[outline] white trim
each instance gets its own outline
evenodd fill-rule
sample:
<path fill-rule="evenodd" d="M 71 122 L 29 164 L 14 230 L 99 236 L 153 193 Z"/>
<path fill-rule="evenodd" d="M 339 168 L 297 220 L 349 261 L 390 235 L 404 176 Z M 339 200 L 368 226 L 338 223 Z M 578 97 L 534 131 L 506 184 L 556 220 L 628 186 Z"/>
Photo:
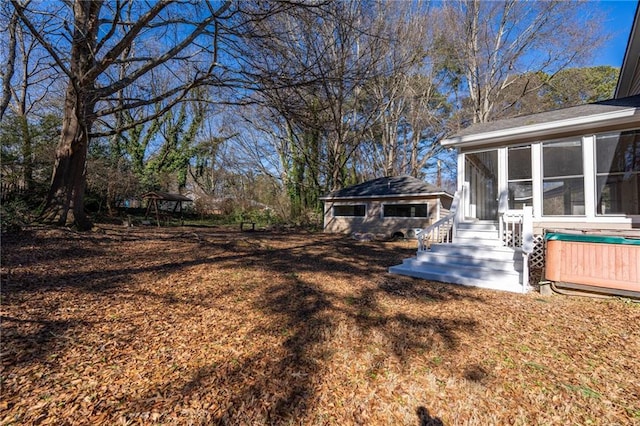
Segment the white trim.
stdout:
<path fill-rule="evenodd" d="M 532 186 L 533 208 L 533 217 L 537 219 L 542 217 L 543 190 L 542 175 L 542 142 L 531 143 L 532 171 Z"/>
<path fill-rule="evenodd" d="M 508 153 L 508 147 L 501 147 L 497 149 L 498 161 L 498 180 L 497 184 L 498 186 L 497 190 L 498 194 L 498 212 L 506 211 L 509 207 L 508 202 L 508 159 L 507 161 Z M 506 192 L 507 196 L 503 198 L 502 194 Z M 499 205 L 502 203 L 507 205 Z"/>
<path fill-rule="evenodd" d="M 599 224 L 631 224 L 640 220 L 640 215 L 596 215 L 596 185 L 595 142 L 597 134 L 582 135 L 583 174 L 585 197 L 585 215 L 575 216 L 543 216 L 542 212 L 543 206 L 543 183 L 542 172 L 543 168 L 542 149 L 543 142 L 531 143 L 532 177 L 533 216 L 536 223 Z M 463 187 L 465 168 L 459 164 L 464 164 L 464 155 L 468 153 L 479 152 L 481 151 L 468 151 L 458 154 L 458 182 L 459 188 Z M 500 164 L 503 168 L 508 165 L 506 160 Z M 507 172 L 505 167 L 504 173 L 506 177 Z M 555 142 L 551 140 L 543 143 Z M 463 195 L 468 198 L 468 193 Z M 501 153 L 501 147 L 497 149 Z M 499 156 L 499 161 L 503 157 Z"/>
<path fill-rule="evenodd" d="M 464 147 L 480 145 L 488 143 L 494 143 L 507 142 L 508 144 L 519 143 L 518 136 L 529 138 L 539 138 L 551 136 L 559 131 L 564 132 L 572 131 L 570 132 L 584 131 L 584 133 L 598 133 L 599 131 L 594 128 L 596 124 L 617 125 L 632 123 L 638 123 L 640 112 L 638 108 L 628 108 L 618 111 L 600 114 L 588 115 L 575 118 L 542 123 L 531 125 L 505 129 L 483 133 L 472 134 L 465 136 L 454 137 L 441 140 L 441 145 L 445 147 L 455 146 L 458 147 Z"/>
<path fill-rule="evenodd" d="M 559 179 L 582 179 L 582 185 L 583 195 L 586 201 L 587 195 L 585 188 L 585 159 L 584 136 L 574 136 L 565 138 L 553 140 L 548 140 L 541 142 L 541 149 L 542 153 L 541 158 L 541 183 L 542 187 L 541 194 L 541 217 L 577 217 L 587 221 L 586 204 L 585 200 L 583 207 L 586 213 L 578 215 L 576 214 L 568 215 L 544 215 L 544 187 L 545 179 L 550 179 L 554 180 Z M 544 150 L 545 146 L 556 145 L 556 146 L 564 144 L 570 146 L 579 142 L 581 150 L 580 155 L 583 161 L 582 168 L 582 173 L 573 175 L 549 176 L 544 176 L 544 158 L 545 160 Z"/>
<path fill-rule="evenodd" d="M 433 201 L 433 199 L 429 199 L 431 200 L 411 200 L 407 201 L 403 200 L 396 200 L 385 202 L 381 205 L 416 205 L 429 204 L 429 201 Z"/>
<path fill-rule="evenodd" d="M 547 216 L 534 218 L 534 223 L 544 223 L 548 222 L 559 223 L 571 223 L 596 224 L 600 223 L 625 224 L 632 224 L 634 218 L 640 219 L 640 216 L 633 215 L 635 216 L 596 216 L 592 218 L 588 218 L 585 216 Z"/>
<path fill-rule="evenodd" d="M 457 163 L 458 171 L 457 176 L 458 186 L 458 190 L 460 190 L 462 195 L 458 208 L 458 217 L 462 219 L 466 217 L 468 213 L 470 201 L 469 194 L 469 187 L 465 181 L 467 179 L 466 174 L 466 154 L 458 150 Z"/>
<path fill-rule="evenodd" d="M 588 135 L 582 137 L 583 151 L 583 166 L 585 205 L 585 212 L 587 221 L 591 221 L 595 218 L 596 206 L 596 201 L 595 166 L 596 168 L 594 151 L 595 149 L 595 135 Z"/>

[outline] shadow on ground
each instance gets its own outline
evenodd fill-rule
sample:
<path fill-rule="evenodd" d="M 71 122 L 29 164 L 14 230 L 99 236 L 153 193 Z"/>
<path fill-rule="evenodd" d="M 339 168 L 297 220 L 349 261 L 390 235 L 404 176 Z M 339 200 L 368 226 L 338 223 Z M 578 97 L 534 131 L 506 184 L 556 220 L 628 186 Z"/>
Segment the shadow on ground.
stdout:
<path fill-rule="evenodd" d="M 401 364 L 408 363 L 413 355 L 430 351 L 436 345 L 443 345 L 449 352 L 458 350 L 458 335 L 473 332 L 478 324 L 468 319 L 444 319 L 434 315 L 413 316 L 385 309 L 379 301 L 398 298 L 419 304 L 436 304 L 465 298 L 481 303 L 483 298 L 472 290 L 407 278 L 388 276 L 386 269 L 412 254 L 413 249 L 387 243 L 362 243 L 335 236 L 307 234 L 299 235 L 268 233 L 241 234 L 231 232 L 215 233 L 190 230 L 131 233 L 119 230 L 85 236 L 55 232 L 47 233 L 37 232 L 3 239 L 2 291 L 3 305 L 30 306 L 30 297 L 35 301 L 56 295 L 58 305 L 50 305 L 36 317 L 26 312 L 2 317 L 3 344 L 14 348 L 2 361 L 9 374 L 14 367 L 28 363 L 46 365 L 54 346 L 57 354 L 65 345 L 74 345 L 60 336 L 81 333 L 92 325 L 85 316 L 70 320 L 55 320 L 55 311 L 67 308 L 66 292 L 93 294 L 98 308 L 102 299 L 127 301 L 132 297 L 164 306 L 169 311 L 173 305 L 187 305 L 194 314 L 220 308 L 216 300 L 239 289 L 220 283 L 217 293 L 186 297 L 168 289 L 134 285 L 139 280 L 151 276 L 165 287 L 167 278 L 180 277 L 195 268 L 239 270 L 257 279 L 266 274 L 275 279 L 255 290 L 256 296 L 248 307 L 269 320 L 254 327 L 252 334 L 257 340 L 264 336 L 277 336 L 279 344 L 221 364 L 198 367 L 185 372 L 182 380 L 167 380 L 148 389 L 146 393 L 126 400 L 122 406 L 129 415 L 161 409 L 166 412 L 192 397 L 202 398 L 204 389 L 225 389 L 212 406 L 202 409 L 202 421 L 239 424 L 255 421 L 276 424 L 293 422 L 304 417 L 313 405 L 327 367 L 339 349 L 335 343 L 337 330 L 345 327 L 363 337 L 378 335 L 391 356 Z M 419 407 L 416 412 L 420 425 L 442 425 L 442 420 L 430 416 L 427 408 Z M 347 297 L 332 287 L 330 280 L 351 280 L 356 282 Z M 157 395 L 164 395 L 167 406 L 155 403 Z M 326 282 L 313 278 L 315 274 L 326 278 Z M 356 412 L 353 423 L 362 423 Z M 374 374 L 377 367 L 371 364 L 369 371 Z"/>

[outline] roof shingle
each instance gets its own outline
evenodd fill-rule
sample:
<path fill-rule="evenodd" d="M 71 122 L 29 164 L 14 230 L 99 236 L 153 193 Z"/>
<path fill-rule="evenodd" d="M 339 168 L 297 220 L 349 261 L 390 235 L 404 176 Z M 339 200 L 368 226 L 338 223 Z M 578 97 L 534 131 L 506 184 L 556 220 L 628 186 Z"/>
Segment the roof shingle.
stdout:
<path fill-rule="evenodd" d="M 411 176 L 405 175 L 406 176 L 386 177 L 379 178 L 331 192 L 324 199 L 364 197 L 389 196 L 418 195 L 442 193 L 447 192 L 443 190 Z"/>

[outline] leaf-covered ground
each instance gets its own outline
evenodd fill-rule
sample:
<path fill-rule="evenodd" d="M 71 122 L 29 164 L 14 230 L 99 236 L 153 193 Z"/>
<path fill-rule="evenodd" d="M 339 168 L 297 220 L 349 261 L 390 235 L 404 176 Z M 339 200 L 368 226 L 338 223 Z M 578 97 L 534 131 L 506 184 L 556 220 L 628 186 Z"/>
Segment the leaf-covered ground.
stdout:
<path fill-rule="evenodd" d="M 165 228 L 113 228 L 87 234 L 42 228 L 2 237 L 1 374 L 0 424 L 178 424 L 433 425 L 640 424 L 640 304 L 619 299 L 596 299 L 507 294 L 390 275 L 385 270 L 415 252 L 412 242 L 357 242 L 341 236 L 304 233 L 241 233 L 231 229 Z"/>

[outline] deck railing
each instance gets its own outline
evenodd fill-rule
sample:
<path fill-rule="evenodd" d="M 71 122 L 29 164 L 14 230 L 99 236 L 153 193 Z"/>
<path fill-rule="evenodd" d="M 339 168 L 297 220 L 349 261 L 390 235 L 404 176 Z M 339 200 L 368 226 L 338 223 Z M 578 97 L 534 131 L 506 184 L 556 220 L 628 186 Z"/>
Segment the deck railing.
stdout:
<path fill-rule="evenodd" d="M 440 243 L 450 243 L 453 241 L 453 237 L 458 220 L 458 215 L 457 213 L 459 201 L 461 197 L 461 193 L 456 190 L 449 213 L 444 217 L 421 231 L 417 234 L 418 246 L 418 251 L 428 250 L 431 244 Z"/>
<path fill-rule="evenodd" d="M 529 283 L 529 255 L 533 252 L 534 246 L 533 223 L 533 208 L 525 205 L 522 210 L 508 209 L 508 201 L 503 194 L 499 200 L 498 224 L 499 230 L 499 236 L 504 246 L 521 251 L 523 264 L 522 279 L 523 292 L 527 290 Z M 431 244 L 444 243 L 452 243 L 455 237 L 456 229 L 463 211 L 459 208 L 459 201 L 464 198 L 465 192 L 463 186 L 462 190 L 456 191 L 449 214 L 421 231 L 417 234 L 418 244 L 418 251 L 425 251 L 430 249 Z"/>
<path fill-rule="evenodd" d="M 532 253 L 534 244 L 533 231 L 532 206 L 524 206 L 522 210 L 508 209 L 500 212 L 498 216 L 499 234 L 501 240 L 504 246 L 516 249 L 521 249 L 523 253 L 528 254 Z M 458 209 L 459 202 L 462 197 L 462 191 L 456 191 L 449 214 L 421 231 L 417 235 L 419 251 L 428 250 L 431 244 L 442 243 L 452 243 L 454 238 L 456 228 L 460 217 Z"/>
<path fill-rule="evenodd" d="M 499 234 L 504 246 L 516 249 L 520 249 L 525 253 L 530 254 L 533 250 L 533 233 L 532 206 L 524 206 L 522 210 L 509 209 L 503 212 L 499 216 Z"/>
<path fill-rule="evenodd" d="M 531 206 L 524 206 L 522 210 L 515 210 L 509 209 L 503 212 L 499 216 L 499 234 L 504 246 L 521 250 L 523 270 L 522 273 L 522 280 L 523 292 L 529 287 L 529 257 L 534 248 L 533 223 L 533 210 Z"/>

